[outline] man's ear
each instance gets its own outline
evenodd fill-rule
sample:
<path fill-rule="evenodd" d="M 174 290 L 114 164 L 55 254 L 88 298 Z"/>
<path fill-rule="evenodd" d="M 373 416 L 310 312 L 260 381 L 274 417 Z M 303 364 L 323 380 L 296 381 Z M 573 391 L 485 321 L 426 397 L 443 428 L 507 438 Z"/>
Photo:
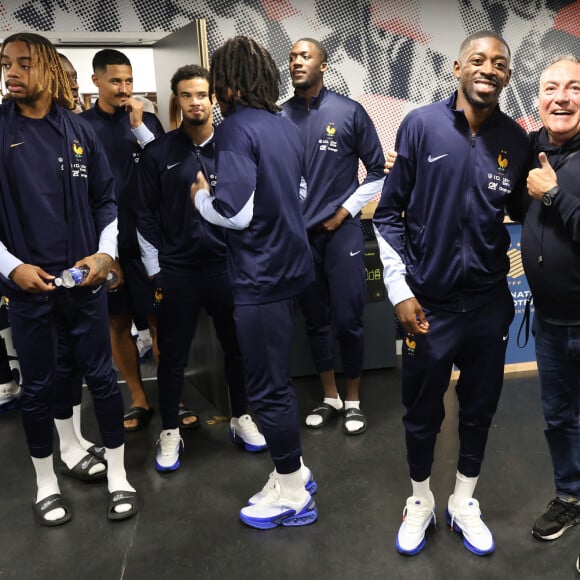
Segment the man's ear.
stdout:
<path fill-rule="evenodd" d="M 459 80 L 461 76 L 462 68 L 461 62 L 459 60 L 455 60 L 453 64 L 453 74 L 456 79 Z"/>
<path fill-rule="evenodd" d="M 92 81 L 95 86 L 98 87 L 99 85 L 99 80 L 96 74 L 93 73 L 91 76 Z"/>
<path fill-rule="evenodd" d="M 324 73 L 326 72 L 328 67 L 328 63 L 325 61 L 323 61 L 320 66 L 320 70 L 323 74 Z"/>

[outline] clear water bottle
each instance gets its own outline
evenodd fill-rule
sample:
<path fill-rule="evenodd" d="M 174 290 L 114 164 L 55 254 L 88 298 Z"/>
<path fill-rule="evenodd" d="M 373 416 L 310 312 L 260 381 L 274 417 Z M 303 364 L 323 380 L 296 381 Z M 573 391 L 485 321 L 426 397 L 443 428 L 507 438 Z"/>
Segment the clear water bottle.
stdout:
<path fill-rule="evenodd" d="M 70 268 L 62 271 L 59 276 L 54 279 L 54 283 L 56 287 L 72 288 L 81 284 L 86 278 L 88 276 L 89 270 L 89 266 L 82 266 L 78 268 Z"/>
<path fill-rule="evenodd" d="M 117 283 L 119 279 L 119 277 L 116 272 L 115 272 L 111 270 L 107 275 L 105 281 L 105 287 L 108 289 Z M 115 289 L 110 292 L 116 292 L 118 288 L 115 288 Z"/>

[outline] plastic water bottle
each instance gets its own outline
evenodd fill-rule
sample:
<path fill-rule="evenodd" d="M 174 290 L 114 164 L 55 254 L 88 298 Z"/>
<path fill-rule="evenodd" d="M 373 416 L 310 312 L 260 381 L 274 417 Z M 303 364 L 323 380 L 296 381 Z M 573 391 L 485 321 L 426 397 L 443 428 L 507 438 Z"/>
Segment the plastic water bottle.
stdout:
<path fill-rule="evenodd" d="M 119 279 L 119 277 L 116 272 L 115 272 L 111 270 L 107 275 L 105 281 L 105 287 L 108 289 L 117 283 Z M 116 292 L 117 288 L 111 291 L 112 292 Z"/>
<path fill-rule="evenodd" d="M 78 268 L 70 268 L 62 271 L 59 276 L 54 279 L 55 286 L 67 288 L 72 288 L 81 284 L 87 278 L 89 271 L 89 267 L 85 266 L 82 266 Z"/>

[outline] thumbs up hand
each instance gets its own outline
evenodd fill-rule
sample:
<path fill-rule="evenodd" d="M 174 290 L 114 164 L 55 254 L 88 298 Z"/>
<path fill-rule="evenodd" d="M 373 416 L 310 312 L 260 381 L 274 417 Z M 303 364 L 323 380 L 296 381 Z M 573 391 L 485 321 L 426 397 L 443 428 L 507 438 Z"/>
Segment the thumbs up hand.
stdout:
<path fill-rule="evenodd" d="M 529 195 L 535 199 L 541 201 L 544 193 L 558 185 L 556 173 L 550 164 L 545 153 L 541 151 L 538 156 L 540 167 L 531 170 L 528 175 L 527 184 Z"/>

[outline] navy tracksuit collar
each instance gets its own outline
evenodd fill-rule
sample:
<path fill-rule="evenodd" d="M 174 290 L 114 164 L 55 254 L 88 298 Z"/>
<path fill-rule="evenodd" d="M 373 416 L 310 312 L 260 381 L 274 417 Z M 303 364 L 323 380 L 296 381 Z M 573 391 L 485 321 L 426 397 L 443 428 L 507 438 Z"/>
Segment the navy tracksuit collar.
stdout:
<path fill-rule="evenodd" d="M 309 108 L 308 103 L 305 98 L 297 95 L 295 91 L 294 95 L 294 102 L 300 105 L 305 108 L 317 109 L 323 101 L 326 94 L 329 91 L 323 86 L 320 91 L 318 95 L 311 97 Z"/>

